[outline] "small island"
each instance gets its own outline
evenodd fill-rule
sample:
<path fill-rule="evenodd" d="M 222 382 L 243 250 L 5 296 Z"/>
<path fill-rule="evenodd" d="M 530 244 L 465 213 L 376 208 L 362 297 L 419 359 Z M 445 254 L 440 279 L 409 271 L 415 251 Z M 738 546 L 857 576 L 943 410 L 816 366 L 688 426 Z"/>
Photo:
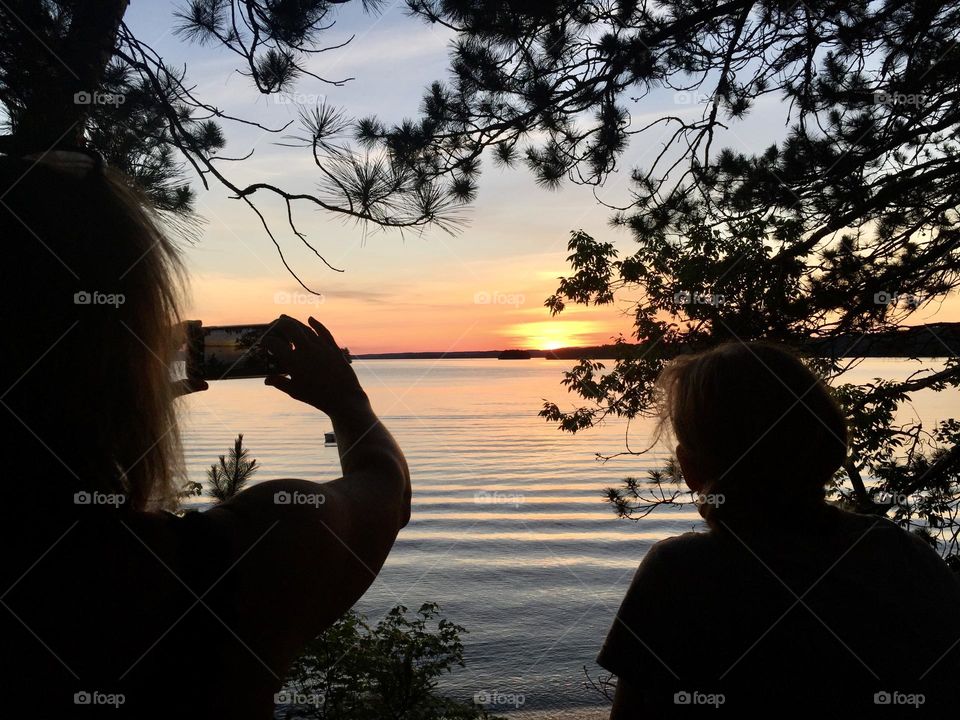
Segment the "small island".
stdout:
<path fill-rule="evenodd" d="M 500 352 L 497 356 L 497 360 L 529 360 L 532 356 L 529 351 L 520 349 L 508 349 Z"/>

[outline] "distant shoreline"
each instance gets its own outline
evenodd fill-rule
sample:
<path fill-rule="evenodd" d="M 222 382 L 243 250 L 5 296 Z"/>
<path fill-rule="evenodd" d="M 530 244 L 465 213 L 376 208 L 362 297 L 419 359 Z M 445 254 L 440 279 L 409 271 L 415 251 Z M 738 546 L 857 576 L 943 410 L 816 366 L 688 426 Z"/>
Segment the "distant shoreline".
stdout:
<path fill-rule="evenodd" d="M 921 357 L 928 358 L 948 357 L 960 354 L 960 323 L 944 323 L 919 325 L 891 332 L 846 335 L 824 340 L 812 338 L 802 342 L 808 351 L 821 356 L 836 357 L 876 357 L 899 358 Z M 517 350 L 509 349 L 472 351 L 368 353 L 350 355 L 355 360 L 430 360 L 453 359 L 495 359 L 507 353 L 521 353 L 524 357 L 504 357 L 504 362 L 531 359 L 578 360 L 583 359 L 606 360 L 635 356 L 638 351 L 643 354 L 644 343 L 626 343 L 619 345 L 609 345 L 559 348 L 550 350 Z"/>

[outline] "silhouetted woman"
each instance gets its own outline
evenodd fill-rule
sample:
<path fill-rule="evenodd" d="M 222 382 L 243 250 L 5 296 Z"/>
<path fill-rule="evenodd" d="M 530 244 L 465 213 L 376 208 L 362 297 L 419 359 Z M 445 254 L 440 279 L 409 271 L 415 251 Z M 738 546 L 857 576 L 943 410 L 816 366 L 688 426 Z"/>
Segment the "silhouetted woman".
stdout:
<path fill-rule="evenodd" d="M 787 350 L 765 343 L 730 343 L 698 355 L 681 356 L 668 365 L 658 382 L 662 411 L 661 428 L 672 428 L 680 470 L 691 491 L 697 494 L 709 531 L 688 533 L 655 543 L 644 557 L 609 632 L 597 662 L 618 677 L 612 719 L 742 716 L 749 710 L 762 710 L 768 717 L 921 717 L 949 703 L 960 666 L 960 582 L 926 541 L 879 517 L 843 511 L 825 501 L 825 488 L 846 457 L 849 443 L 845 418 L 824 384 Z"/>
<path fill-rule="evenodd" d="M 270 718 L 283 673 L 308 641 L 350 608 L 375 579 L 399 531 L 409 520 L 410 486 L 404 455 L 373 411 L 355 375 L 330 333 L 312 318 L 309 326 L 282 315 L 269 346 L 286 374 L 267 377 L 267 384 L 331 416 L 338 441 L 343 477 L 323 483 L 286 478 L 260 483 L 207 512 L 173 515 L 183 469 L 169 369 L 178 340 L 170 329 L 178 324 L 183 274 L 177 252 L 144 198 L 101 163 L 81 153 L 49 153 L 38 157 L 0 160 L 0 234 L 3 244 L 2 432 L 5 443 L 5 501 L 0 543 L 0 621 L 4 717 Z M 323 437 L 299 450 L 307 458 L 321 450 Z M 29 714 L 16 714 L 18 704 L 31 707 Z"/>

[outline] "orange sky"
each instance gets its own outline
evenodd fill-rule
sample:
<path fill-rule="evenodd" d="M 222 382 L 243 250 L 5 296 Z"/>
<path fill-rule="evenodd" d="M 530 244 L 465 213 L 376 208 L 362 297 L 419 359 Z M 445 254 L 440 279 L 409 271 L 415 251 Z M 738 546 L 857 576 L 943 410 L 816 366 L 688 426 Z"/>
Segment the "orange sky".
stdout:
<path fill-rule="evenodd" d="M 268 196 L 256 196 L 257 206 L 268 219 L 288 263 L 312 287 L 323 293 L 322 300 L 304 292 L 288 273 L 256 216 L 214 183 L 208 191 L 197 185 L 197 211 L 206 221 L 199 243 L 184 246 L 193 295 L 186 315 L 210 325 L 265 323 L 282 313 L 303 319 L 312 314 L 328 325 L 340 342 L 355 352 L 442 351 L 553 347 L 606 343 L 620 333 L 629 334 L 632 324 L 627 305 L 599 308 L 572 307 L 552 318 L 542 302 L 557 289 L 557 276 L 569 274 L 566 245 L 571 231 L 581 229 L 629 254 L 632 244 L 629 234 L 609 228 L 609 210 L 598 203 L 591 188 L 567 184 L 552 193 L 537 186 L 527 169 L 500 169 L 486 163 L 477 200 L 463 213 L 464 225 L 455 236 L 434 229 L 423 234 L 369 231 L 306 206 L 293 209 L 298 228 L 342 274 L 328 269 L 290 232 L 285 207 Z M 320 98 L 356 118 L 374 113 L 389 123 L 417 115 L 423 89 L 447 72 L 451 31 L 410 20 L 395 3 L 376 16 L 346 11 L 328 37 L 333 45 L 356 35 L 356 41 L 340 51 L 313 55 L 309 67 L 320 76 L 356 78 L 335 87 L 305 76 L 295 90 L 312 108 Z M 301 102 L 277 103 L 264 99 L 236 69 L 236 58 L 215 48 L 187 44 L 169 30 L 177 2 L 133 3 L 125 19 L 173 65 L 186 64 L 196 94 L 225 112 L 276 127 L 298 122 Z M 268 181 L 293 192 L 315 192 L 318 172 L 308 151 L 279 144 L 280 137 L 253 126 L 225 123 L 226 156 L 252 156 L 222 168 L 237 186 Z M 748 116 L 717 140 L 736 149 L 759 153 L 783 136 L 783 105 L 778 97 L 758 99 Z M 668 129 L 659 137 L 652 133 L 628 147 L 599 193 L 606 202 L 619 206 L 630 203 L 630 168 L 645 167 L 660 153 Z M 704 109 L 688 101 L 679 105 L 675 93 L 665 88 L 629 108 L 637 127 L 665 115 L 698 117 Z M 914 322 L 960 319 L 960 303 L 950 300 L 937 312 L 918 313 Z"/>
<path fill-rule="evenodd" d="M 556 272 L 524 272 L 529 277 L 485 277 L 481 267 L 469 279 L 453 271 L 449 277 L 425 277 L 413 290 L 400 284 L 378 290 L 351 290 L 348 276 L 330 274 L 323 297 L 315 297 L 300 289 L 293 280 L 279 284 L 275 278 L 242 278 L 206 275 L 193 276 L 193 317 L 199 317 L 207 326 L 266 322 L 283 313 L 303 320 L 312 315 L 326 324 L 340 341 L 356 353 L 416 351 L 457 351 L 514 348 L 539 349 L 607 343 L 620 332 L 628 337 L 632 325 L 626 302 L 602 308 L 570 306 L 560 315 L 552 318 L 542 302 L 556 288 Z M 916 315 L 911 323 L 960 320 L 960 300 L 952 298 L 942 305 Z"/>
<path fill-rule="evenodd" d="M 340 280 L 320 298 L 310 295 L 292 281 L 282 285 L 272 278 L 251 279 L 197 274 L 193 279 L 193 317 L 200 317 L 206 326 L 266 322 L 282 313 L 305 320 L 310 314 L 324 322 L 341 342 L 357 353 L 407 351 L 457 351 L 512 348 L 545 349 L 568 346 L 606 343 L 619 332 L 629 332 L 629 318 L 615 307 L 601 308 L 570 307 L 559 316 L 552 318 L 542 302 L 555 289 L 556 281 L 544 276 L 511 283 L 502 278 L 488 278 L 485 283 L 429 278 L 413 291 L 386 288 L 382 291 L 349 290 L 349 281 Z"/>

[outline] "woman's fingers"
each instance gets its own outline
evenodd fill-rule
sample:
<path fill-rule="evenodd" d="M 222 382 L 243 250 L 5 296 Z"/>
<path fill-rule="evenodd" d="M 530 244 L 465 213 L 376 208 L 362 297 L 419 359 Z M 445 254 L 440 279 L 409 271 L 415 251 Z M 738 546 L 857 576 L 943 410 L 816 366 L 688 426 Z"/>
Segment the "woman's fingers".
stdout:
<path fill-rule="evenodd" d="M 282 315 L 273 323 L 277 333 L 295 345 L 302 342 L 319 339 L 335 348 L 339 347 L 331 332 L 321 323 L 313 317 L 309 317 L 309 326 L 287 315 Z"/>
<path fill-rule="evenodd" d="M 281 315 L 278 319 L 274 321 L 273 326 L 266 337 L 270 337 L 270 333 L 278 333 L 289 341 L 295 345 L 317 338 L 315 334 L 310 328 L 299 321 L 287 315 Z"/>
<path fill-rule="evenodd" d="M 272 386 L 288 394 L 291 394 L 291 379 L 284 375 L 276 374 L 265 376 L 264 385 Z"/>
<path fill-rule="evenodd" d="M 338 347 L 336 341 L 328 329 L 321 323 L 312 316 L 308 318 L 309 324 L 320 338 L 330 343 L 335 347 Z"/>
<path fill-rule="evenodd" d="M 325 326 L 314 318 L 309 318 L 309 327 L 286 315 L 282 315 L 274 323 L 276 329 L 267 335 L 262 342 L 267 351 L 276 357 L 282 374 L 271 374 L 265 382 L 282 390 L 292 397 L 312 405 L 329 414 L 346 410 L 353 402 L 366 402 L 366 397 L 355 374 L 347 362 L 333 336 Z"/>
<path fill-rule="evenodd" d="M 282 369 L 287 370 L 292 366 L 294 354 L 289 341 L 276 336 L 264 335 L 259 342 L 262 347 L 267 350 L 269 354 L 277 359 Z"/>

